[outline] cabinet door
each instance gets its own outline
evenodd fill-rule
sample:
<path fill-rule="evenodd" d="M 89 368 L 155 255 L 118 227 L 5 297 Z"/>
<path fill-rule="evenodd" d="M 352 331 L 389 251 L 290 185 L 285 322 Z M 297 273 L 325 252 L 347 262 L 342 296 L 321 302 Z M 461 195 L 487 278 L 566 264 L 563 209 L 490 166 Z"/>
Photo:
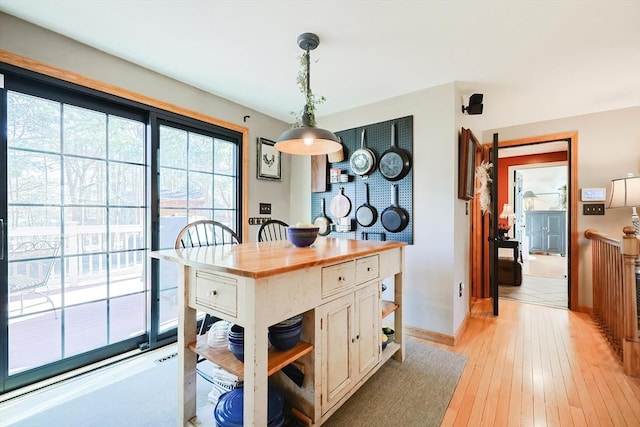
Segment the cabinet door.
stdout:
<path fill-rule="evenodd" d="M 526 231 L 529 236 L 529 252 L 542 252 L 546 251 L 546 235 L 545 231 L 546 225 L 543 216 L 539 214 L 541 213 L 528 211 L 530 212 L 526 212 Z"/>
<path fill-rule="evenodd" d="M 549 253 L 555 253 L 564 254 L 565 230 L 565 212 L 551 212 L 546 215 L 546 251 Z"/>
<path fill-rule="evenodd" d="M 322 315 L 321 324 L 321 353 L 322 391 L 321 406 L 323 414 L 338 402 L 355 384 L 354 352 L 352 342 L 356 335 L 354 328 L 354 294 L 352 293 L 323 305 L 321 311 Z"/>
<path fill-rule="evenodd" d="M 380 308 L 380 303 L 379 292 L 380 286 L 378 281 L 355 292 L 355 299 L 356 329 L 357 333 L 355 342 L 357 355 L 357 367 L 358 378 L 362 377 L 375 367 L 379 360 L 381 347 Z"/>

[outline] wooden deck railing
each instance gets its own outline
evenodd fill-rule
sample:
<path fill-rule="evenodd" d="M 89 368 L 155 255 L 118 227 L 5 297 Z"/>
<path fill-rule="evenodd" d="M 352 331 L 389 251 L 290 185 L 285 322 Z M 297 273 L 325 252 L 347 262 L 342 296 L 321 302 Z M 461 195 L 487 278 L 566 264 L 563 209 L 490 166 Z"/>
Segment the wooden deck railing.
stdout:
<path fill-rule="evenodd" d="M 638 272 L 638 256 L 640 252 L 640 240 L 635 236 L 633 227 L 623 227 L 624 237 L 619 240 L 591 229 L 585 230 L 585 236 L 592 241 L 593 315 L 607 338 L 612 348 L 621 359 L 626 374 L 633 376 L 640 376 L 640 349 L 639 320 L 638 316 L 640 303 L 637 286 L 640 286 Z"/>

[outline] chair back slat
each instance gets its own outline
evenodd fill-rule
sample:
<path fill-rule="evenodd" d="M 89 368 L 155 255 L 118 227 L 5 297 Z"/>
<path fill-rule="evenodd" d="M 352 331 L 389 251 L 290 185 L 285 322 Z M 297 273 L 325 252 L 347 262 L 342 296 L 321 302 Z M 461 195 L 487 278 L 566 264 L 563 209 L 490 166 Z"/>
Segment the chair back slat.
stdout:
<path fill-rule="evenodd" d="M 240 240 L 235 232 L 227 226 L 219 222 L 212 220 L 198 220 L 187 225 L 181 230 L 176 239 L 175 248 L 177 249 L 194 247 L 213 246 L 231 244 L 239 244 Z"/>
<path fill-rule="evenodd" d="M 269 220 L 262 224 L 258 231 L 257 236 L 258 242 L 280 240 L 287 240 L 287 232 L 288 224 L 280 220 L 273 220 Z"/>

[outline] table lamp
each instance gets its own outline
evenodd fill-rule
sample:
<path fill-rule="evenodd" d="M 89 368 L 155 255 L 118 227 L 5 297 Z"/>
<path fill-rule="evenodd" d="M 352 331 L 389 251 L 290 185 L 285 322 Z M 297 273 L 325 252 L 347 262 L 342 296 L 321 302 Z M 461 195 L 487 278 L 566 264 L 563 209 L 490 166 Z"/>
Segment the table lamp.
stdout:
<path fill-rule="evenodd" d="M 625 178 L 615 179 L 612 180 L 611 189 L 611 197 L 609 203 L 608 208 L 617 208 L 632 207 L 632 222 L 636 236 L 640 236 L 640 220 L 635 207 L 640 206 L 640 176 L 634 176 L 631 172 Z"/>

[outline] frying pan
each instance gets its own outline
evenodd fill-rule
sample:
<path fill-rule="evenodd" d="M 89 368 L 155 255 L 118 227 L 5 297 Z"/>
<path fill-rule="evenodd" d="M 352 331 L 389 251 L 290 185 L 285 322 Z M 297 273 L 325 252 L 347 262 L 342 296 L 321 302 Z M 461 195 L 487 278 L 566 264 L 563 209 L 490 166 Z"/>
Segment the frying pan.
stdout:
<path fill-rule="evenodd" d="M 387 231 L 395 233 L 404 230 L 408 224 L 409 216 L 407 211 L 397 205 L 397 185 L 392 183 L 391 187 L 392 193 L 391 192 L 392 204 L 384 210 L 381 216 L 381 221 L 383 226 Z"/>
<path fill-rule="evenodd" d="M 350 158 L 350 168 L 355 174 L 366 177 L 371 171 L 375 169 L 376 163 L 376 157 L 372 151 L 364 146 L 365 142 L 365 131 L 363 128 L 361 139 L 361 147 L 353 152 Z"/>
<path fill-rule="evenodd" d="M 346 217 L 349 213 L 351 209 L 351 203 L 348 197 L 344 195 L 344 187 L 340 187 L 340 192 L 332 199 L 330 208 L 331 212 L 335 217 L 340 218 Z"/>
<path fill-rule="evenodd" d="M 375 223 L 377 219 L 377 210 L 369 202 L 369 190 L 368 183 L 365 182 L 365 203 L 360 206 L 356 211 L 356 219 L 359 224 L 364 227 L 369 227 Z"/>
<path fill-rule="evenodd" d="M 379 164 L 379 169 L 384 178 L 390 181 L 396 181 L 404 178 L 411 168 L 411 159 L 406 151 L 396 146 L 396 136 L 395 123 L 392 123 L 391 128 L 391 147 L 382 154 Z"/>
<path fill-rule="evenodd" d="M 323 197 L 321 200 L 321 214 L 314 219 L 314 225 L 319 228 L 318 235 L 325 236 L 329 234 L 331 230 L 330 228 L 331 220 L 326 216 L 325 209 L 325 200 Z"/>

